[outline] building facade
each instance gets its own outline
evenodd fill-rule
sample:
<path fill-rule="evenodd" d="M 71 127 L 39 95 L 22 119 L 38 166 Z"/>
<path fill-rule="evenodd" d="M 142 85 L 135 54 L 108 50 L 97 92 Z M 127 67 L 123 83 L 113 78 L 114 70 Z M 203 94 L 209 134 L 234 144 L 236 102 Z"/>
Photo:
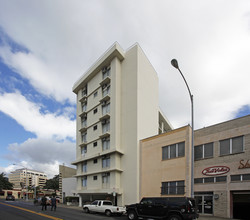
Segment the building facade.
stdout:
<path fill-rule="evenodd" d="M 74 176 L 76 175 L 76 169 L 69 167 L 68 167 L 64 165 L 59 165 L 59 190 L 60 202 L 62 202 L 64 201 L 66 196 L 70 196 L 72 195 L 72 191 L 76 189 L 76 181 Z"/>
<path fill-rule="evenodd" d="M 33 170 L 25 168 L 21 168 L 23 169 L 18 169 L 12 172 L 8 175 L 9 181 L 9 182 L 14 184 L 13 187 L 16 188 L 25 188 L 26 186 L 33 187 L 35 186 L 36 187 L 38 186 L 42 188 L 45 186 L 47 179 L 47 175 L 43 172 Z"/>
<path fill-rule="evenodd" d="M 76 193 L 80 196 L 79 205 L 81 206 L 82 202 L 96 199 L 97 198 L 111 198 L 120 205 L 133 203 L 139 201 L 139 141 L 145 138 L 171 129 L 171 127 L 165 118 L 159 110 L 158 99 L 158 79 L 157 74 L 138 44 L 137 44 L 125 51 L 116 43 L 73 85 L 73 91 L 77 96 L 77 136 L 76 159 L 72 164 L 77 166 L 77 186 Z"/>
<path fill-rule="evenodd" d="M 199 211 L 201 215 L 211 215 L 221 217 L 244 219 L 248 219 L 249 215 L 247 208 L 250 206 L 250 115 L 244 117 L 200 129 L 194 132 L 194 191 Z M 156 136 L 142 140 L 140 149 L 141 153 L 140 184 L 140 197 L 149 196 L 190 196 L 190 167 L 191 163 L 190 156 L 191 128 L 189 126 L 178 129 Z M 185 150 L 183 154 L 183 145 Z"/>

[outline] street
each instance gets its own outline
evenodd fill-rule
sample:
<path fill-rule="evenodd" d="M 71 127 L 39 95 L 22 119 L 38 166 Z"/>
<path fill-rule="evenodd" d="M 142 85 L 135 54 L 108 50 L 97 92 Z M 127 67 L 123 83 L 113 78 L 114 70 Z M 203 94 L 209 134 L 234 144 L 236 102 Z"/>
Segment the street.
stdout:
<path fill-rule="evenodd" d="M 20 220 L 42 220 L 47 219 L 60 220 L 64 219 L 65 220 L 90 220 L 107 219 L 114 220 L 118 219 L 122 220 L 126 219 L 126 216 L 118 217 L 119 216 L 106 217 L 105 215 L 99 214 L 91 214 L 83 213 L 81 208 L 79 207 L 72 207 L 70 208 L 64 205 L 60 204 L 57 206 L 57 210 L 55 212 L 50 210 L 50 206 L 48 206 L 46 211 L 42 211 L 40 206 L 34 206 L 34 205 L 31 200 L 27 202 L 23 200 L 9 201 L 4 200 L 0 200 L 0 220 L 13 220 L 11 219 Z"/>

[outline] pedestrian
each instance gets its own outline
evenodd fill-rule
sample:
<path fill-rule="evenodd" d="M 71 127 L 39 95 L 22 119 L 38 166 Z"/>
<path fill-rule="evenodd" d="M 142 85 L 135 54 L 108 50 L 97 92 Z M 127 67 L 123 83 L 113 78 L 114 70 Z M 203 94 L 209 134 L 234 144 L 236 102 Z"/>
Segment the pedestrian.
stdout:
<path fill-rule="evenodd" d="M 52 211 L 54 207 L 54 211 L 56 211 L 56 205 L 57 199 L 56 201 L 55 194 L 52 199 L 51 197 L 51 211 Z"/>
<path fill-rule="evenodd" d="M 44 195 L 41 200 L 42 206 L 42 212 L 44 208 L 46 211 L 47 209 L 47 199 Z"/>

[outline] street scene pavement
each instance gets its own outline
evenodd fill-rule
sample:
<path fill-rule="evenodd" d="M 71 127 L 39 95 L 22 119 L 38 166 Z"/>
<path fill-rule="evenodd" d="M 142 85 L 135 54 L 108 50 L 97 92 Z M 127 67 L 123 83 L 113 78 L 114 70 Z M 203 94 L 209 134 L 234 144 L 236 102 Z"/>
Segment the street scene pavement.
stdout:
<path fill-rule="evenodd" d="M 68 206 L 65 204 L 58 203 L 56 212 L 49 210 L 52 208 L 48 205 L 46 211 L 42 211 L 40 206 L 34 206 L 32 199 L 28 201 L 22 200 L 10 201 L 0 200 L 0 212 L 1 214 L 0 219 L 10 219 L 21 220 L 34 219 L 39 220 L 46 219 L 63 220 L 61 219 L 68 220 L 79 220 L 77 219 L 86 220 L 91 220 L 104 219 L 117 220 L 115 219 L 123 220 L 127 219 L 126 215 L 119 217 L 117 216 L 107 217 L 101 214 L 89 214 L 83 212 L 82 207 L 76 206 Z M 230 220 L 227 218 L 222 218 L 210 216 L 200 216 L 198 220 Z"/>

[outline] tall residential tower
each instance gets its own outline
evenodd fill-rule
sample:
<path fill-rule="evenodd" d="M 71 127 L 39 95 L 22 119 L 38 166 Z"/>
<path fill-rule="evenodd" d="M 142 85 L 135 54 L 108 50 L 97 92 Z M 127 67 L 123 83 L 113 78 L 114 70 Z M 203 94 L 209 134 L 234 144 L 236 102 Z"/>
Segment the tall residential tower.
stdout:
<path fill-rule="evenodd" d="M 77 96 L 77 133 L 76 160 L 71 163 L 77 166 L 77 187 L 76 191 L 80 196 L 80 207 L 83 201 L 105 198 L 109 197 L 120 205 L 137 202 L 139 199 L 139 169 L 140 161 L 139 140 L 173 129 L 159 109 L 158 96 L 158 77 L 153 67 L 138 44 L 137 43 L 125 52 L 116 42 L 73 86 L 73 91 Z"/>

